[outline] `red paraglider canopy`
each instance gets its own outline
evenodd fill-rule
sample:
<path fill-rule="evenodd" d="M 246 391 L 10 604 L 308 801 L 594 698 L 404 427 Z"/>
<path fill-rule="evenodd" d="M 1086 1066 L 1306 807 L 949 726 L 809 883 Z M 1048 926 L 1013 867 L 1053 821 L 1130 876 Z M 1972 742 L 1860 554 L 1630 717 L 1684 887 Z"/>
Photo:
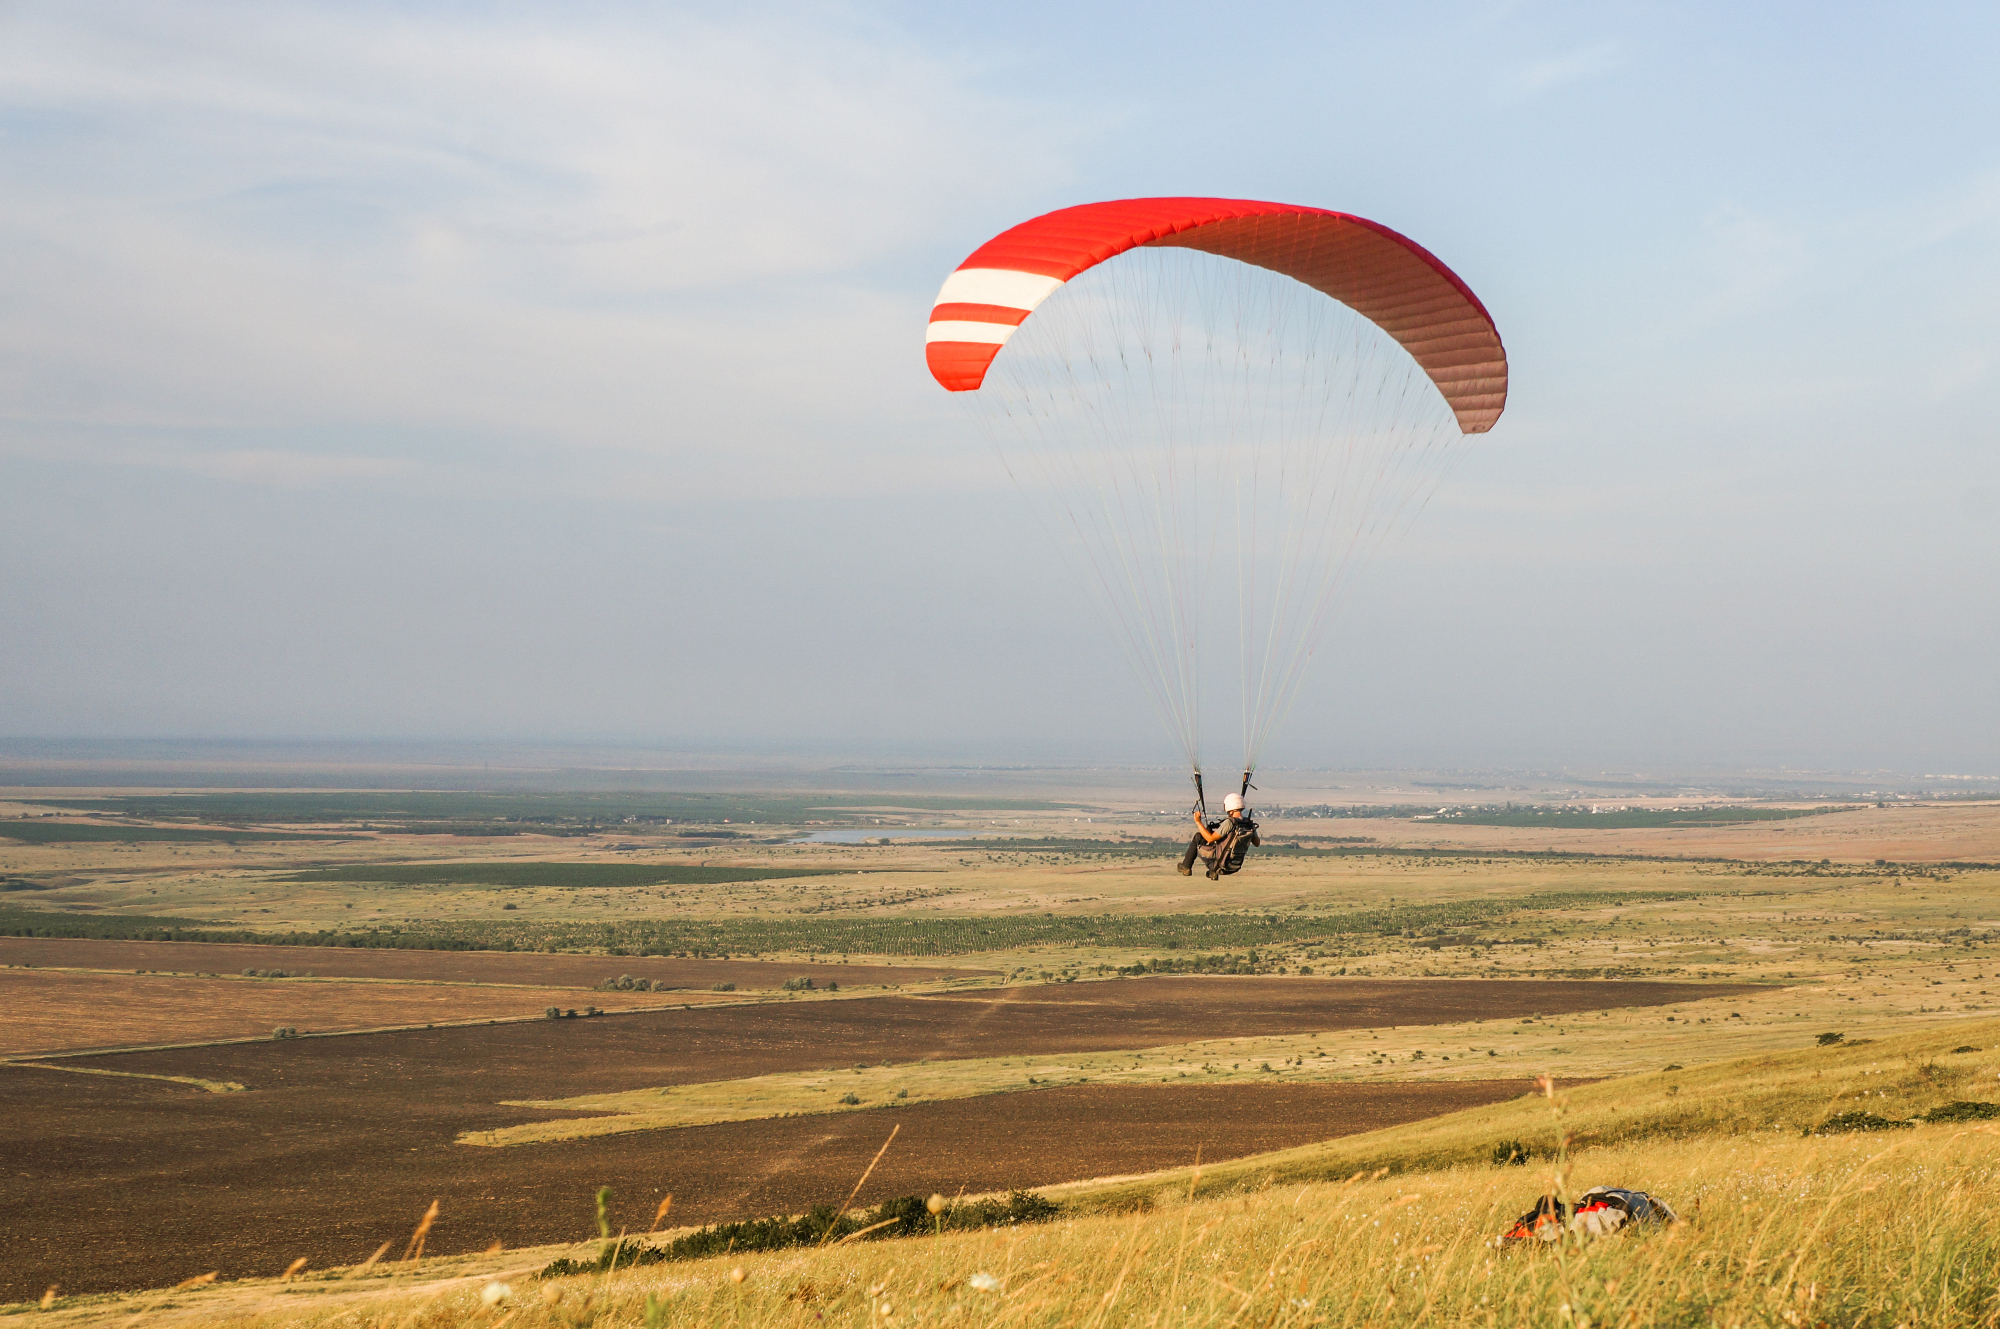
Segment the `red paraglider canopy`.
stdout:
<path fill-rule="evenodd" d="M 1450 404 L 1464 434 L 1489 431 L 1505 407 L 1508 366 L 1499 334 L 1482 303 L 1449 268 L 1423 248 L 1387 227 L 1349 214 L 1268 202 L 1196 198 L 1157 198 L 1106 202 L 1061 209 L 1013 227 L 983 244 L 947 279 L 932 310 L 927 337 L 927 364 L 948 391 L 976 391 L 1000 348 L 1036 307 L 1071 277 L 1137 246 L 1175 246 L 1194 249 L 1280 272 L 1339 300 L 1381 328 L 1413 356 Z"/>

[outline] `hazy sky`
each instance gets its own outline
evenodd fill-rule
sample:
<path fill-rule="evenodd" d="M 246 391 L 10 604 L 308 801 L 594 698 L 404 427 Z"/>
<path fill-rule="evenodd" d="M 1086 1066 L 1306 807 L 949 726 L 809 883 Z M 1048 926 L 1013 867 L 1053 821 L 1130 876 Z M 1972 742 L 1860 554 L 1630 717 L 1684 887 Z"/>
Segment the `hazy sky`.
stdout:
<path fill-rule="evenodd" d="M 922 367 L 922 325 L 941 277 L 989 234 L 1046 209 L 1103 198 L 1182 193 L 1277 199 L 1359 212 L 1418 237 L 1482 293 L 1511 353 L 1511 407 L 1343 613 L 1268 764 L 1770 763 L 1992 773 L 2000 755 L 2000 11 L 1988 4 L 854 5 L 99 3 L 0 3 L 0 734 L 578 739 L 797 750 L 1168 761 L 1174 753 L 1106 630 L 984 443 Z"/>

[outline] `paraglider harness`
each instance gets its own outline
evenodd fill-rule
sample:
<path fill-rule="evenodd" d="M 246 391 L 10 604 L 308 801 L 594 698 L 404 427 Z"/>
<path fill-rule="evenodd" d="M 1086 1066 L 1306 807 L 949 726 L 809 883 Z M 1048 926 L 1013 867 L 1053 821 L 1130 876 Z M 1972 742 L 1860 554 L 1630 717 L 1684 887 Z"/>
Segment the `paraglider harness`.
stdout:
<path fill-rule="evenodd" d="M 1201 816 L 1203 825 L 1212 833 L 1228 825 L 1221 837 L 1210 843 L 1200 834 L 1193 837 L 1179 864 L 1183 872 L 1190 873 L 1197 858 L 1206 859 L 1209 865 L 1205 875 L 1212 881 L 1241 870 L 1250 846 L 1260 844 L 1256 824 L 1248 815 L 1214 821 L 1207 819 L 1201 771 L 1196 770 L 1193 775 L 1197 796 L 1194 811 Z M 1251 771 L 1245 770 L 1240 791 L 1244 798 L 1254 786 L 1250 783 Z"/>
<path fill-rule="evenodd" d="M 1546 1194 L 1499 1239 L 1501 1245 L 1530 1240 L 1556 1242 L 1567 1232 L 1590 1237 L 1606 1236 L 1631 1223 L 1657 1222 L 1668 1223 L 1679 1221 L 1669 1206 L 1663 1201 L 1644 1192 L 1622 1188 L 1600 1186 L 1585 1192 L 1572 1207 Z"/>

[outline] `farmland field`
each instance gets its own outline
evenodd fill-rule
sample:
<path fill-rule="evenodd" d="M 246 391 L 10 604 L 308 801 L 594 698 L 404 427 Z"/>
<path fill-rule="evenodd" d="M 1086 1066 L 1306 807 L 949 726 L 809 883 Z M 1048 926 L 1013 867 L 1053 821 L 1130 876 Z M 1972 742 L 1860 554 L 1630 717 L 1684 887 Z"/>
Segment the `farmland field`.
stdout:
<path fill-rule="evenodd" d="M 1163 1088 L 1069 1086 L 1046 1108 L 1037 1094 L 991 1094 L 900 1109 L 736 1123 L 490 1151 L 454 1143 L 462 1134 L 575 1114 L 504 1106 L 511 1099 L 694 1083 L 837 1065 L 1140 1047 L 1197 1034 L 1287 1033 L 1488 1014 L 1576 1011 L 1611 1004 L 1684 1000 L 1704 993 L 1698 985 L 1573 983 L 1374 983 L 1288 979 L 1162 979 L 994 991 L 972 999 L 891 996 L 409 1031 L 320 1040 L 274 1041 L 65 1060 L 64 1066 L 121 1071 L 119 1078 L 0 1065 L 0 1151 L 23 1162 L 0 1207 L 0 1239 L 18 1253 L 5 1295 L 21 1296 L 36 1279 L 103 1289 L 185 1277 L 192 1250 L 233 1277 L 279 1267 L 301 1253 L 323 1263 L 359 1260 L 436 1197 L 450 1216 L 432 1238 L 439 1252 L 581 1236 L 591 1191 L 609 1183 L 620 1197 L 619 1222 L 641 1224 L 665 1187 L 689 1221 L 710 1221 L 823 1198 L 851 1180 L 890 1125 L 910 1120 L 911 1142 L 879 1186 L 983 1189 L 1047 1183 L 1186 1161 L 1198 1139 L 1211 1159 L 1342 1133 L 1357 1122 L 1401 1120 L 1522 1090 L 1522 1081 L 1447 1081 L 1432 1085 L 1243 1083 Z M 143 1076 L 182 1076 L 246 1087 L 219 1095 Z M 1146 1132 L 1145 1121 L 1210 1124 L 1188 1134 Z"/>
<path fill-rule="evenodd" d="M 568 824 L 613 828 L 628 834 L 690 826 L 868 823 L 870 810 L 888 805 L 899 811 L 968 812 L 991 810 L 1049 812 L 1063 805 L 1042 799 L 954 797 L 923 794 L 828 795 L 679 793 L 675 794 L 499 793 L 416 791 L 283 792 L 253 790 L 215 793 L 93 794 L 61 798 L 25 796 L 18 802 L 32 808 L 90 811 L 132 818 L 284 823 L 487 824 L 500 831 L 537 829 Z"/>
<path fill-rule="evenodd" d="M 1782 821 L 1853 809 L 1847 808 L 1808 808 L 1802 809 L 1722 807 L 1599 810 L 1562 808 L 1497 808 L 1483 807 L 1440 813 L 1428 819 L 1455 825 L 1557 827 L 1609 830 L 1666 827 L 1709 827 L 1768 821 Z"/>
<path fill-rule="evenodd" d="M 23 1162 L 0 1207 L 11 1297 L 168 1282 L 215 1267 L 228 1276 L 363 1258 L 441 1200 L 432 1252 L 580 1238 L 594 1229 L 590 1195 L 608 1183 L 617 1224 L 647 1226 L 663 1192 L 676 1194 L 675 1221 L 733 1220 L 843 1195 L 892 1124 L 904 1128 L 863 1200 L 901 1191 L 1078 1183 L 1103 1174 L 1238 1157 L 1510 1094 L 1545 1070 L 1569 1083 L 1797 1050 L 1830 1033 L 1941 1029 L 1997 1008 L 2000 875 L 1962 851 L 2000 843 L 2000 809 L 1981 806 L 1829 810 L 1708 825 L 1483 826 L 1360 816 L 1266 824 L 1270 851 L 1220 883 L 1175 876 L 1165 860 L 1166 816 L 1077 806 L 855 808 L 856 799 L 798 796 L 795 811 L 867 828 L 878 843 L 798 843 L 803 824 L 685 830 L 635 801 L 500 808 L 397 795 L 335 807 L 344 795 L 282 795 L 259 807 L 217 800 L 115 806 L 203 830 L 224 812 L 261 832 L 336 826 L 342 841 L 0 843 L 1 925 L 0 980 L 16 984 L 22 1047 L 68 1049 L 120 1031 L 195 1043 L 240 1029 L 256 1041 L 0 1064 L 0 1151 Z M 664 1007 L 579 1020 L 505 1020 L 521 1007 Z M 273 1041 L 272 1026 L 376 1026 L 398 1031 Z M 593 992 L 620 973 L 692 992 Z M 242 969 L 312 971 L 314 978 L 244 979 Z M 897 844 L 897 828 L 964 832 Z M 812 991 L 772 990 L 810 975 Z"/>
<path fill-rule="evenodd" d="M 32 1121 L 9 1131 L 8 1149 L 24 1148 L 2 1221 L 10 1259 L 0 1279 L 0 1299 L 26 1299 L 54 1281 L 73 1291 L 168 1284 L 215 1268 L 227 1279 L 274 1274 L 302 1255 L 318 1267 L 359 1262 L 384 1241 L 401 1239 L 433 1198 L 442 1210 L 430 1247 L 439 1253 L 580 1239 L 592 1231 L 592 1194 L 609 1184 L 616 1225 L 644 1231 L 664 1194 L 673 1193 L 676 1221 L 713 1221 L 840 1201 L 895 1125 L 898 1142 L 859 1197 L 866 1204 L 897 1194 L 1005 1189 L 1187 1164 L 1195 1155 L 1220 1160 L 1414 1119 L 1527 1092 L 1522 1081 L 1396 1086 L 1313 1085 L 1166 1090 L 1073 1088 L 970 1099 L 899 1111 L 697 1127 L 667 1135 L 598 1142 L 589 1150 L 529 1152 L 500 1171 L 491 1155 L 440 1143 L 433 1097 L 380 1102 L 379 1130 L 324 1129 L 327 1116 L 355 1105 L 319 1103 L 317 1086 L 273 1094 L 252 1117 L 235 1113 L 253 1094 L 204 1094 L 174 1084 L 18 1070 L 0 1075 L 0 1104 Z M 49 1206 L 31 1215 L 16 1197 L 30 1189 Z"/>

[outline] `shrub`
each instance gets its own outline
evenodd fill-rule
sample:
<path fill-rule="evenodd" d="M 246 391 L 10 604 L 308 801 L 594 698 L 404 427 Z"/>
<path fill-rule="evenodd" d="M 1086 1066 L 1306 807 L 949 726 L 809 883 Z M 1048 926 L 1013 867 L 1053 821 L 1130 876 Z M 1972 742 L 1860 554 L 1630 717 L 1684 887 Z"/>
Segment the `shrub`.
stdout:
<path fill-rule="evenodd" d="M 561 1008 L 552 1006 L 545 1009 L 544 1017 L 552 1020 L 561 1018 L 562 1014 Z"/>
<path fill-rule="evenodd" d="M 272 1037 L 278 1040 L 296 1039 L 298 1035 L 297 1027 L 287 1026 L 281 1026 L 274 1029 Z"/>
<path fill-rule="evenodd" d="M 810 976 L 802 976 L 786 980 L 782 985 L 782 990 L 789 992 L 812 990 L 816 987 L 814 981 Z"/>
<path fill-rule="evenodd" d="M 861 1101 L 855 1093 L 849 1092 L 843 1096 L 838 1100 L 841 1104 L 850 1106 L 859 1105 Z"/>
<path fill-rule="evenodd" d="M 540 1271 L 543 1278 L 605 1271 L 615 1258 L 620 1269 L 638 1265 L 697 1259 L 723 1254 L 775 1250 L 829 1243 L 884 1223 L 862 1240 L 925 1235 L 938 1231 L 971 1230 L 1047 1220 L 1059 1215 L 1061 1206 L 1034 1192 L 1014 1191 L 1007 1198 L 960 1203 L 935 1216 L 930 1213 L 924 1196 L 911 1195 L 888 1201 L 873 1210 L 840 1213 L 830 1203 L 816 1206 L 804 1215 L 750 1220 L 702 1229 L 660 1246 L 623 1247 L 607 1241 L 597 1260 L 558 1259 Z"/>
<path fill-rule="evenodd" d="M 1934 1109 L 1922 1115 L 1921 1119 L 1929 1123 L 1946 1123 L 2000 1119 L 2000 1104 L 1970 1101 L 1957 1101 Z"/>
<path fill-rule="evenodd" d="M 1809 1128 L 1805 1133 L 1822 1135 L 1855 1132 L 1911 1129 L 1913 1122 L 1889 1119 L 1864 1111 L 1849 1111 L 1831 1115 L 1814 1128 Z"/>
<path fill-rule="evenodd" d="M 737 990 L 736 985 L 732 982 L 722 982 L 714 985 L 711 990 L 719 992 L 732 992 Z"/>
<path fill-rule="evenodd" d="M 1531 1160 L 1531 1150 L 1518 1139 L 1495 1144 L 1491 1154 L 1491 1160 L 1496 1166 L 1525 1165 Z"/>
<path fill-rule="evenodd" d="M 1839 1032 L 1825 1032 L 1818 1035 L 1817 1042 L 1819 1046 L 1828 1046 L 1840 1043 L 1844 1040 L 1844 1034 Z"/>

